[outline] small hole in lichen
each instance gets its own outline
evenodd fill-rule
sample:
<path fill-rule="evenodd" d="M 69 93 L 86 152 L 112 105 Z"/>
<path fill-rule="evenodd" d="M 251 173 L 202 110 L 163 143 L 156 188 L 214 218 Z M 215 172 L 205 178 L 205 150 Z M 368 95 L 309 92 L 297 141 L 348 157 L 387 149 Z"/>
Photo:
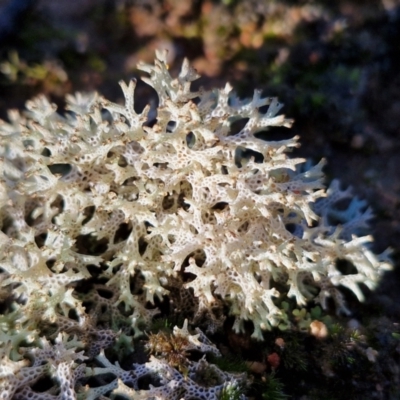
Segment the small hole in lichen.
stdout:
<path fill-rule="evenodd" d="M 140 237 L 138 243 L 138 250 L 140 255 L 141 255 L 142 257 L 145 252 L 148 245 L 147 241 L 143 238 L 145 237 Z"/>
<path fill-rule="evenodd" d="M 118 163 L 117 163 L 119 167 L 125 167 L 129 164 L 128 163 L 126 159 L 123 155 L 120 155 L 118 161 Z"/>
<path fill-rule="evenodd" d="M 51 152 L 46 146 L 42 151 L 41 155 L 45 157 L 50 157 L 52 153 Z"/>
<path fill-rule="evenodd" d="M 51 208 L 54 212 L 54 208 L 58 208 L 59 212 L 53 217 L 52 222 L 55 223 L 54 218 L 55 220 L 55 216 L 63 211 L 65 206 L 65 202 L 62 196 L 60 195 L 58 195 L 55 200 L 51 203 Z"/>
<path fill-rule="evenodd" d="M 238 168 L 240 168 L 242 167 L 243 155 L 245 149 L 242 147 L 238 146 L 235 150 L 234 160 L 235 164 Z"/>
<path fill-rule="evenodd" d="M 47 182 L 49 181 L 48 177 L 44 175 L 39 175 L 40 178 Z"/>
<path fill-rule="evenodd" d="M 87 268 L 92 277 L 97 278 L 102 271 L 100 270 L 98 266 L 94 265 L 88 265 Z M 106 269 L 108 268 L 104 268 L 102 269 Z"/>
<path fill-rule="evenodd" d="M 83 300 L 82 305 L 85 309 L 86 314 L 90 314 L 92 310 L 93 310 L 95 305 L 94 304 L 92 301 L 84 301 Z"/>
<path fill-rule="evenodd" d="M 244 222 L 238 229 L 239 234 L 240 233 L 244 233 L 248 230 L 249 226 L 249 222 L 248 221 Z"/>
<path fill-rule="evenodd" d="M 258 132 L 253 135 L 258 139 L 264 140 L 267 141 L 278 141 L 291 139 L 293 136 L 293 134 L 290 129 L 288 129 L 285 127 L 268 127 L 268 130 L 266 129 L 263 131 Z"/>
<path fill-rule="evenodd" d="M 84 225 L 90 221 L 94 215 L 95 211 L 95 206 L 88 206 L 83 210 L 83 214 L 85 217 L 83 221 L 82 220 L 82 225 Z"/>
<path fill-rule="evenodd" d="M 46 264 L 49 269 L 51 269 L 54 265 L 56 260 L 54 259 L 50 259 L 46 261 Z"/>
<path fill-rule="evenodd" d="M 254 158 L 254 162 L 257 163 L 263 163 L 264 161 L 264 157 L 261 153 L 254 151 L 250 149 L 244 149 L 243 153 L 242 151 L 242 156 L 243 160 L 249 160 L 252 158 Z"/>
<path fill-rule="evenodd" d="M 105 314 L 108 310 L 108 306 L 106 304 L 102 304 L 104 305 L 101 305 L 100 310 L 101 314 Z"/>
<path fill-rule="evenodd" d="M 169 193 L 165 196 L 164 197 L 162 202 L 162 206 L 164 210 L 167 210 L 173 207 L 175 203 L 175 191 L 174 194 L 169 194 Z"/>
<path fill-rule="evenodd" d="M 143 125 L 143 126 L 150 127 L 150 128 L 154 127 L 155 124 L 156 126 L 157 120 L 158 119 L 154 118 L 150 120 L 145 122 Z"/>
<path fill-rule="evenodd" d="M 231 123 L 230 127 L 229 136 L 235 135 L 241 132 L 248 122 L 249 120 L 249 118 L 242 118 Z"/>
<path fill-rule="evenodd" d="M 196 142 L 196 136 L 192 133 L 194 132 L 189 132 L 186 136 L 186 141 L 187 145 L 190 149 L 193 148 Z"/>
<path fill-rule="evenodd" d="M 149 390 L 151 385 L 155 387 L 157 387 L 161 386 L 161 382 L 160 381 L 155 375 L 156 374 L 148 374 L 141 377 L 137 380 L 138 389 L 141 390 Z"/>
<path fill-rule="evenodd" d="M 358 272 L 357 268 L 351 263 L 349 261 L 342 259 L 340 259 L 336 261 L 336 269 L 340 271 L 342 275 L 350 275 L 357 274 Z"/>
<path fill-rule="evenodd" d="M 46 376 L 42 378 L 41 378 L 37 381 L 31 386 L 31 389 L 35 392 L 41 393 L 47 391 L 53 387 L 54 386 L 54 382 L 53 381 L 50 377 Z"/>
<path fill-rule="evenodd" d="M 177 125 L 175 121 L 169 121 L 167 125 L 166 130 L 167 133 L 171 133 L 175 130 L 176 126 Z"/>
<path fill-rule="evenodd" d="M 295 232 L 297 225 L 292 223 L 288 223 L 290 224 L 286 224 L 285 227 L 287 231 L 293 234 Z"/>
<path fill-rule="evenodd" d="M 75 309 L 70 309 L 68 313 L 68 318 L 72 319 L 76 321 L 79 321 L 79 317 Z"/>
<path fill-rule="evenodd" d="M 171 243 L 169 244 L 173 244 L 176 240 L 176 239 L 175 235 L 170 234 L 168 234 L 167 238 L 169 239 L 167 240 Z"/>
<path fill-rule="evenodd" d="M 217 202 L 217 203 L 213 205 L 211 209 L 214 210 L 224 210 L 228 205 L 228 203 L 224 202 Z"/>
<path fill-rule="evenodd" d="M 163 170 L 167 169 L 168 165 L 168 163 L 164 162 L 166 163 L 153 163 L 153 167 L 160 168 L 158 169 Z"/>
<path fill-rule="evenodd" d="M 204 187 L 199 191 L 203 200 L 207 200 L 208 197 L 210 193 L 210 189 L 208 187 Z"/>
<path fill-rule="evenodd" d="M 53 165 L 49 165 L 48 167 L 51 173 L 54 175 L 58 174 L 62 176 L 65 176 L 70 173 L 72 168 L 70 164 L 51 164 Z"/>
<path fill-rule="evenodd" d="M 125 223 L 121 223 L 115 234 L 114 240 L 114 244 L 120 243 L 121 242 L 127 239 L 132 231 L 132 228 L 130 224 Z"/>
<path fill-rule="evenodd" d="M 108 374 L 102 374 L 100 380 L 98 376 L 88 378 L 87 381 L 85 378 L 85 385 L 86 385 L 91 388 L 96 388 L 110 383 L 115 379 L 115 375 L 110 373 Z"/>
<path fill-rule="evenodd" d="M 198 234 L 198 230 L 192 225 L 190 223 L 189 228 L 190 232 L 196 235 Z"/>
<path fill-rule="evenodd" d="M 109 299 L 113 297 L 113 293 L 112 290 L 108 290 L 103 288 L 98 288 L 96 289 L 99 296 L 103 298 Z"/>
<path fill-rule="evenodd" d="M 133 186 L 135 185 L 135 181 L 139 180 L 138 179 L 134 177 L 131 177 L 127 179 L 122 183 L 121 187 L 122 186 Z"/>
<path fill-rule="evenodd" d="M 43 233 L 43 234 L 36 236 L 35 237 L 35 242 L 38 248 L 40 248 L 44 245 L 47 238 L 47 233 Z"/>
<path fill-rule="evenodd" d="M 76 237 L 75 247 L 76 247 L 78 253 L 83 254 L 97 256 L 101 255 L 107 250 L 108 246 L 108 239 L 104 238 L 97 240 L 93 235 L 87 234 L 89 235 L 80 235 Z"/>
<path fill-rule="evenodd" d="M 141 272 L 136 270 L 133 276 L 130 276 L 130 281 L 129 279 L 131 293 L 135 295 L 139 295 L 143 294 L 143 287 L 145 283 L 145 279 Z"/>

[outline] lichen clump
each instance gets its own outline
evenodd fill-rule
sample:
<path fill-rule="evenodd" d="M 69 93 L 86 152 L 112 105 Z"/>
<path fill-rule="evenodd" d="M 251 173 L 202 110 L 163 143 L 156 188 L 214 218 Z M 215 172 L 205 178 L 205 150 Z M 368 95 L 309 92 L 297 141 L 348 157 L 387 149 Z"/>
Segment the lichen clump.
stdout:
<path fill-rule="evenodd" d="M 246 319 L 254 324 L 253 337 L 261 339 L 263 331 L 288 319 L 274 301 L 285 293 L 302 305 L 312 298 L 324 305 L 327 297 L 333 296 L 340 310 L 346 310 L 336 287 L 345 286 L 361 298 L 360 282 L 372 288 L 390 264 L 386 253 L 375 256 L 367 246 L 371 236 L 358 237 L 354 235 L 370 216 L 370 210 L 363 210 L 363 203 L 355 199 L 343 209 L 335 208 L 339 200 L 349 198 L 349 192 L 340 190 L 336 183 L 326 192 L 323 183 L 322 162 L 310 168 L 302 158 L 289 158 L 286 153 L 298 145 L 298 138 L 278 141 L 262 140 L 256 134 L 277 126 L 291 127 L 292 121 L 277 114 L 281 106 L 275 98 L 263 98 L 258 90 L 250 101 L 239 101 L 228 84 L 221 90 L 191 92 L 190 85 L 198 76 L 186 60 L 178 77 L 173 79 L 168 71 L 165 53 L 158 53 L 154 66 L 140 64 L 139 68 L 151 76 L 145 80 L 158 94 L 158 106 L 136 112 L 134 106 L 135 82 L 120 83 L 126 100 L 124 105 L 115 104 L 95 94 L 78 94 L 67 97 L 67 112 L 63 115 L 56 112 L 56 107 L 42 96 L 28 102 L 26 116 L 12 110 L 9 115 L 9 123 L 0 124 L 0 262 L 1 296 L 8 297 L 11 286 L 17 311 L 35 324 L 44 319 L 55 323 L 73 311 L 78 320 L 86 318 L 82 300 L 73 291 L 77 282 L 98 278 L 116 296 L 113 306 L 122 305 L 129 318 L 132 328 L 138 331 L 140 321 L 149 321 L 155 313 L 145 306 L 168 294 L 166 287 L 170 278 L 182 277 L 184 288 L 191 288 L 198 301 L 198 312 L 210 308 L 217 299 L 225 303 L 235 318 L 234 329 L 240 332 Z M 131 279 L 140 274 L 145 281 L 140 294 L 132 291 Z M 353 266 L 352 273 L 342 274 L 337 266 L 337 260 L 345 260 Z M 237 133 L 232 127 L 241 122 L 243 126 Z"/>

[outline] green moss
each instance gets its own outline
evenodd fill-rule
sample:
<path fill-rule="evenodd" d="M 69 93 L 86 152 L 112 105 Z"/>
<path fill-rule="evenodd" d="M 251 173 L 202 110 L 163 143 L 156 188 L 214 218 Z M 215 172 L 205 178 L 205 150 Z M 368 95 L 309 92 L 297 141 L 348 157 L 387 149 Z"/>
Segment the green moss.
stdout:
<path fill-rule="evenodd" d="M 283 393 L 283 390 L 284 386 L 280 381 L 280 380 L 276 378 L 275 373 L 271 373 L 268 377 L 263 388 L 262 393 L 262 398 L 265 400 L 284 400 L 289 398 L 289 396 Z"/>
<path fill-rule="evenodd" d="M 241 399 L 243 394 L 244 394 L 244 390 L 240 385 L 235 382 L 234 383 L 228 382 L 224 387 L 221 392 L 219 396 L 219 400 L 239 400 Z"/>
<path fill-rule="evenodd" d="M 161 331 L 172 333 L 174 324 L 171 318 L 165 317 L 163 318 L 157 318 L 153 319 L 151 324 L 149 328 L 149 332 L 153 333 L 157 333 Z M 178 324 L 176 325 L 180 326 L 183 324 Z"/>
<path fill-rule="evenodd" d="M 282 350 L 280 355 L 284 366 L 287 369 L 297 371 L 306 371 L 308 366 L 307 360 L 308 356 L 305 350 L 304 345 L 300 339 L 296 334 L 292 333 L 285 338 L 285 346 Z"/>
<path fill-rule="evenodd" d="M 217 357 L 210 355 L 210 362 L 215 365 L 222 370 L 228 372 L 235 372 L 240 373 L 245 372 L 246 374 L 249 370 L 247 366 L 245 361 L 238 356 L 229 356 Z"/>

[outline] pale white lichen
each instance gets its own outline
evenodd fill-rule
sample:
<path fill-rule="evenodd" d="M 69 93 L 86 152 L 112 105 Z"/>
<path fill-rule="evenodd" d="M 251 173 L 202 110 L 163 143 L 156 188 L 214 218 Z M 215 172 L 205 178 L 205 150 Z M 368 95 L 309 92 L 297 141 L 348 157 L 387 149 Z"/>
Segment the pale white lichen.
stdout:
<path fill-rule="evenodd" d="M 81 344 L 70 338 L 66 335 L 59 334 L 55 340 L 53 345 L 44 338 L 40 340 L 37 348 L 21 348 L 20 352 L 25 356 L 29 356 L 32 361 L 30 362 L 27 357 L 19 361 L 15 361 L 9 358 L 10 347 L 10 343 L 3 347 L 0 347 L 0 399 L 4 400 L 47 399 L 51 400 L 62 399 L 71 400 L 76 399 L 75 394 L 75 386 L 78 380 L 84 376 L 84 364 L 80 363 L 88 357 L 83 355 L 83 351 L 77 352 L 77 349 Z M 35 384 L 38 380 L 46 377 L 57 382 L 57 395 L 54 388 L 45 392 L 38 393 L 31 390 L 31 385 Z"/>
<path fill-rule="evenodd" d="M 0 123 L 0 259 L 1 297 L 12 297 L 13 311 L 24 329 L 34 329 L 43 321 L 57 325 L 57 333 L 67 329 L 83 332 L 89 313 L 93 321 L 103 321 L 101 306 L 86 311 L 83 301 L 100 297 L 94 286 L 85 294 L 74 289 L 83 282 L 97 279 L 111 294 L 112 301 L 99 300 L 114 319 L 123 314 L 115 324 L 128 323 L 137 335 L 142 321 L 149 322 L 157 311 L 145 306 L 169 294 L 167 281 L 180 277 L 184 288 L 192 290 L 198 302 L 199 312 L 210 309 L 217 300 L 226 304 L 235 318 L 234 329 L 240 332 L 246 319 L 254 324 L 253 338 L 262 339 L 262 330 L 286 321 L 287 317 L 275 302 L 282 295 L 294 297 L 300 306 L 313 299 L 325 305 L 327 297 L 334 296 L 339 310 L 346 311 L 338 286 L 348 287 L 362 301 L 361 283 L 373 289 L 390 263 L 386 253 L 375 255 L 368 246 L 371 236 L 357 236 L 359 228 L 365 228 L 371 213 L 360 200 L 354 199 L 340 209 L 337 204 L 352 197 L 350 191 L 341 191 L 337 181 L 326 191 L 323 183 L 322 162 L 310 168 L 302 158 L 288 158 L 287 152 L 298 146 L 298 137 L 279 141 L 262 140 L 257 134 L 277 126 L 291 127 L 292 121 L 278 114 L 282 106 L 275 98 L 265 98 L 256 90 L 251 100 L 239 101 L 228 84 L 221 90 L 191 92 L 190 83 L 199 77 L 186 60 L 178 77 L 171 78 L 164 53 L 158 53 L 154 65 L 138 65 L 151 76 L 144 79 L 158 94 L 158 107 L 137 112 L 134 103 L 135 82 L 121 83 L 126 104 L 115 104 L 96 94 L 78 94 L 67 97 L 67 111 L 63 114 L 56 113 L 56 106 L 41 96 L 27 103 L 28 113 L 9 112 L 9 122 Z M 344 275 L 337 266 L 338 260 L 346 260 L 354 270 Z M 59 367 L 59 375 L 70 376 L 72 371 L 67 361 Z M 144 280 L 139 290 L 133 290 L 132 283 L 139 276 Z M 7 330 L 18 333 L 18 328 L 8 321 Z M 72 312 L 75 316 L 73 322 L 67 324 Z M 37 341 L 37 333 L 26 337 Z M 237 133 L 235 126 L 241 123 L 242 127 Z"/>
<path fill-rule="evenodd" d="M 35 308 L 38 302 L 47 300 L 45 315 L 54 319 L 56 305 L 60 306 L 65 316 L 70 309 L 81 310 L 81 306 L 67 288 L 69 284 L 90 277 L 87 265 L 109 264 L 104 274 L 110 288 L 120 287 L 119 301 L 133 310 L 138 304 L 126 283 L 138 270 L 145 277 L 145 300 L 151 302 L 169 293 L 160 283 L 160 278 L 184 272 L 193 274 L 194 279 L 185 284 L 199 298 L 201 307 L 209 307 L 217 295 L 227 302 L 236 318 L 235 329 L 240 330 L 243 322 L 248 319 L 254 323 L 256 337 L 261 338 L 261 329 L 277 325 L 283 314 L 273 302 L 280 294 L 272 282 L 279 281 L 288 284 L 288 296 L 294 296 L 300 306 L 313 296 L 308 287 L 310 281 L 321 288 L 320 301 L 338 285 L 348 286 L 360 299 L 359 282 L 373 288 L 381 274 L 389 265 L 385 258 L 376 256 L 365 246 L 371 237 L 351 237 L 353 221 L 365 221 L 370 213 L 359 214 L 359 204 L 352 202 L 344 226 L 330 227 L 327 216 L 340 191 L 333 185 L 327 201 L 315 202 L 326 195 L 322 181 L 322 163 L 303 172 L 295 168 L 306 160 L 288 158 L 285 152 L 298 145 L 297 138 L 279 141 L 264 141 L 255 135 L 271 126 L 290 126 L 292 122 L 277 114 L 281 106 L 274 98 L 263 98 L 257 90 L 250 101 L 239 101 L 228 86 L 211 92 L 191 92 L 189 83 L 198 77 L 186 60 L 177 79 L 171 78 L 165 63 L 165 54 L 158 52 L 155 66 L 139 65 L 151 75 L 145 81 L 156 89 L 159 100 L 156 121 L 148 121 L 148 107 L 138 114 L 134 107 L 134 81 L 121 84 L 126 100 L 125 105 L 114 104 L 96 95 L 67 96 L 68 108 L 73 111 L 63 116 L 43 96 L 27 103 L 28 117 L 11 112 L 10 123 L 1 124 L 1 216 L 2 232 L 0 265 L 7 277 L 2 285 L 19 282 L 18 292 L 27 298 L 26 308 Z M 102 254 L 84 254 L 75 243 L 83 234 L 108 241 Z M 358 272 L 343 276 L 336 267 L 337 259 L 349 260 Z M 116 234 L 123 223 L 131 230 L 126 240 L 117 241 Z M 248 120 L 238 133 L 231 133 L 232 122 Z M 249 150 L 262 158 L 244 157 L 243 152 Z M 298 232 L 290 232 L 288 225 L 296 225 Z M 268 109 L 263 115 L 258 109 L 267 105 Z M 45 236 L 42 244 L 38 246 L 38 236 Z"/>

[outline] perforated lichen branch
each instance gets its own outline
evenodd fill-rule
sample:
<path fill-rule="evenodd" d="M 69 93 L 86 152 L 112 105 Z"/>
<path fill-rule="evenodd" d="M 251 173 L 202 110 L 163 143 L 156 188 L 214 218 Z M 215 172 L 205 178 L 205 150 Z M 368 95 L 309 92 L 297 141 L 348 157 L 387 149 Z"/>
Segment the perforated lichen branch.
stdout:
<path fill-rule="evenodd" d="M 337 200 L 351 196 L 334 184 L 326 191 L 323 183 L 322 162 L 310 168 L 302 158 L 289 158 L 286 153 L 299 145 L 297 136 L 289 140 L 271 141 L 259 138 L 258 133 L 277 126 L 291 127 L 292 121 L 278 114 L 281 106 L 275 98 L 262 97 L 260 91 L 255 91 L 252 100 L 238 100 L 229 84 L 220 90 L 191 92 L 190 83 L 199 77 L 186 60 L 178 77 L 172 79 L 166 64 L 166 54 L 158 52 L 154 66 L 141 64 L 140 68 L 149 74 L 145 81 L 154 87 L 159 99 L 154 122 L 149 120 L 149 107 L 138 113 L 134 108 L 135 82 L 121 83 L 126 104 L 116 104 L 95 94 L 79 94 L 67 97 L 67 112 L 63 115 L 56 112 L 56 107 L 42 96 L 28 102 L 26 116 L 13 111 L 9 115 L 9 123 L 0 122 L 0 262 L 2 287 L 13 285 L 15 295 L 24 301 L 15 302 L 17 309 L 36 322 L 42 317 L 54 324 L 74 311 L 78 319 L 86 317 L 83 302 L 73 289 L 79 283 L 100 278 L 110 291 L 118 294 L 113 306 L 126 317 L 137 335 L 143 321 L 148 323 L 157 311 L 146 306 L 169 294 L 165 284 L 170 279 L 190 275 L 183 285 L 194 292 L 199 310 L 209 310 L 217 300 L 223 302 L 235 317 L 234 330 L 241 331 L 247 319 L 254 324 L 253 338 L 262 339 L 262 330 L 286 321 L 286 314 L 277 306 L 276 299 L 283 295 L 294 297 L 300 306 L 313 299 L 324 305 L 328 296 L 333 296 L 341 310 L 346 310 L 337 287 L 346 286 L 361 299 L 360 283 L 373 288 L 390 264 L 386 253 L 376 256 L 368 247 L 371 236 L 358 236 L 358 229 L 364 227 L 371 214 L 360 201 L 351 202 L 346 212 L 335 209 Z M 337 260 L 346 260 L 353 265 L 355 271 L 344 276 L 337 267 Z M 129 282 L 138 274 L 145 280 L 140 292 L 133 291 Z M 238 133 L 233 130 L 232 123 L 244 120 L 244 126 Z"/>

